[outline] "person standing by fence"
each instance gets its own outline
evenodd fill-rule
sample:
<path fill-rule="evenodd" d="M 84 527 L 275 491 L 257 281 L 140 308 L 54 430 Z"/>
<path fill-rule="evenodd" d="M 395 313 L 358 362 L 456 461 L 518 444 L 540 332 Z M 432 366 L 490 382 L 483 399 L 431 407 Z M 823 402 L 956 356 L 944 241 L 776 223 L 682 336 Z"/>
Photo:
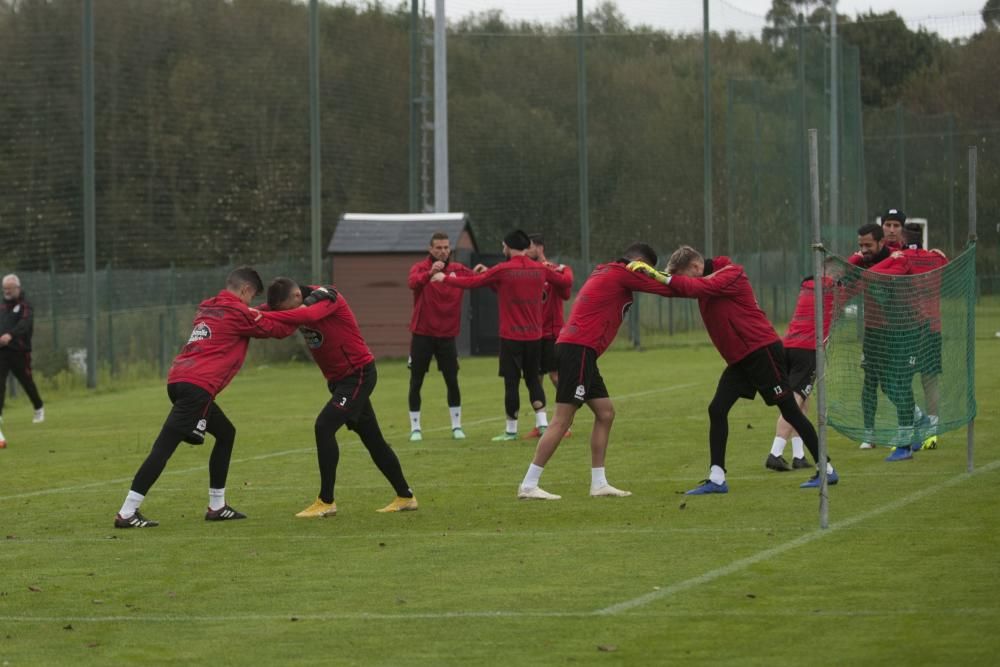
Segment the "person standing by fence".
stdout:
<path fill-rule="evenodd" d="M 25 298 L 19 277 L 14 274 L 8 274 L 2 279 L 3 303 L 0 307 L 0 426 L 2 426 L 2 413 L 5 401 L 8 375 L 12 373 L 24 389 L 34 408 L 33 423 L 42 423 L 45 417 L 43 403 L 33 378 L 31 367 L 31 341 L 33 330 L 33 309 Z M 0 429 L 0 448 L 6 447 L 6 439 Z"/>

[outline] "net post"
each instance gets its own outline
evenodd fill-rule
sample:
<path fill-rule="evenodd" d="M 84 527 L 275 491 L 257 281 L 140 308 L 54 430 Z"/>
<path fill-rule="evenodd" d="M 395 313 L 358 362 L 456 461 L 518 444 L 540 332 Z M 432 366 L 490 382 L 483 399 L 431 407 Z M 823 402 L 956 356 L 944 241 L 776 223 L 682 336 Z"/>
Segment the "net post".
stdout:
<path fill-rule="evenodd" d="M 969 173 L 968 202 L 968 213 L 969 219 L 968 240 L 971 245 L 977 241 L 977 194 L 976 190 L 977 146 L 970 146 L 968 150 L 968 169 Z M 967 472 L 972 472 L 974 468 L 974 444 L 975 418 L 973 417 L 967 425 Z M 974 381 L 975 325 L 968 327 L 968 343 L 972 351 L 973 359 L 969 366 L 969 380 L 974 393 Z M 972 316 L 974 317 L 975 311 L 973 302 Z"/>
<path fill-rule="evenodd" d="M 819 458 L 817 462 L 820 485 L 820 527 L 824 529 L 828 528 L 828 499 L 826 421 L 826 403 L 824 369 L 825 359 L 823 345 L 823 301 L 822 286 L 823 264 L 823 247 L 821 241 L 819 179 L 818 160 L 818 130 L 809 128 L 808 133 L 809 157 L 809 169 L 811 192 L 811 213 L 813 234 L 815 307 L 816 363 L 817 430 Z"/>

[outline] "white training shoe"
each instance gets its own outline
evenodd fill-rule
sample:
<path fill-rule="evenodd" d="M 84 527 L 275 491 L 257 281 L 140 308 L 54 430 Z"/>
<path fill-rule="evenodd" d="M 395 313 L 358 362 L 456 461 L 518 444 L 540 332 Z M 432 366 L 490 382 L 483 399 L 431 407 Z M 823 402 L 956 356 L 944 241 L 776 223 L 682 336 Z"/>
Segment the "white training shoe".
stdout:
<path fill-rule="evenodd" d="M 44 407 L 34 410 L 33 422 L 35 424 L 44 422 L 45 418 L 45 414 Z"/>
<path fill-rule="evenodd" d="M 536 486 L 537 487 L 519 487 L 517 498 L 522 499 L 547 500 L 557 500 L 561 499 L 561 496 L 549 493 Z"/>
<path fill-rule="evenodd" d="M 859 447 L 859 449 L 863 450 L 867 450 L 874 449 L 875 447 L 874 443 L 868 442 L 862 442 Z"/>
<path fill-rule="evenodd" d="M 631 491 L 622 490 L 612 486 L 610 484 L 606 484 L 598 488 L 591 488 L 590 493 L 592 497 L 610 496 L 615 497 L 627 497 L 632 495 Z"/>

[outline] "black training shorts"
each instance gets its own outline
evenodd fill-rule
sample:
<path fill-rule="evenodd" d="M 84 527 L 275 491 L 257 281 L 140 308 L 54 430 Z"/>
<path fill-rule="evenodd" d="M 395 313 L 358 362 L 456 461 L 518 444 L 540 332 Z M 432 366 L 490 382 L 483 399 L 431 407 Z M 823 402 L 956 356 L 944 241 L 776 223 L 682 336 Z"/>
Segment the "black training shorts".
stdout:
<path fill-rule="evenodd" d="M 940 375 L 942 371 L 942 335 L 940 331 L 932 331 L 928 323 L 923 323 L 920 336 L 918 370 L 923 375 L 931 376 Z"/>
<path fill-rule="evenodd" d="M 375 363 L 371 362 L 353 374 L 339 380 L 328 382 L 328 388 L 332 396 L 330 404 L 342 417 L 349 429 L 360 420 L 371 409 L 370 397 L 375 387 L 377 380 L 377 375 Z"/>
<path fill-rule="evenodd" d="M 412 372 L 422 375 L 428 372 L 432 356 L 436 359 L 438 370 L 442 373 L 457 373 L 459 368 L 457 347 L 455 337 L 436 337 L 417 334 L 412 334 L 408 365 Z"/>
<path fill-rule="evenodd" d="M 499 361 L 498 375 L 502 377 L 528 377 L 528 373 L 537 376 L 540 365 L 541 340 L 523 341 L 500 338 Z"/>
<path fill-rule="evenodd" d="M 555 346 L 556 347 L 555 338 L 544 338 L 541 340 L 540 361 L 540 376 L 554 371 L 558 371 L 558 363 Z"/>
<path fill-rule="evenodd" d="M 555 402 L 572 404 L 578 407 L 587 401 L 610 397 L 603 379 L 597 366 L 597 352 L 591 348 L 571 343 L 562 343 L 555 346 L 559 375 Z"/>
<path fill-rule="evenodd" d="M 217 413 L 221 414 L 221 410 L 215 403 L 213 398 L 209 392 L 194 384 L 183 382 L 167 384 L 167 393 L 173 405 L 164 425 L 180 434 L 185 442 L 198 445 L 203 444 L 207 426 L 210 417 Z"/>
<path fill-rule="evenodd" d="M 792 390 L 804 398 L 808 398 L 812 391 L 816 372 L 816 351 L 798 348 L 785 348 L 788 383 Z"/>
<path fill-rule="evenodd" d="M 759 392 L 767 405 L 775 405 L 791 396 L 792 390 L 787 377 L 785 351 L 781 342 L 776 342 L 752 352 L 742 359 L 727 367 L 720 378 L 720 386 L 724 383 L 743 398 L 752 399 Z"/>

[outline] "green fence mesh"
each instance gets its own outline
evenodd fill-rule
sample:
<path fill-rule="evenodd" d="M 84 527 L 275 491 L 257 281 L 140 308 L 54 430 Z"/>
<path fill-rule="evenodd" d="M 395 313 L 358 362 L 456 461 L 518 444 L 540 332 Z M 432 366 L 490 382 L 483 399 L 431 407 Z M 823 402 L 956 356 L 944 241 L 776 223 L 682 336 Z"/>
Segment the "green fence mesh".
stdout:
<path fill-rule="evenodd" d="M 974 388 L 975 340 L 975 272 L 976 249 L 974 243 L 941 269 L 915 275 L 887 276 L 845 264 L 836 295 L 835 316 L 827 343 L 825 377 L 829 425 L 851 439 L 882 445 L 909 445 L 965 426 L 977 415 Z"/>

